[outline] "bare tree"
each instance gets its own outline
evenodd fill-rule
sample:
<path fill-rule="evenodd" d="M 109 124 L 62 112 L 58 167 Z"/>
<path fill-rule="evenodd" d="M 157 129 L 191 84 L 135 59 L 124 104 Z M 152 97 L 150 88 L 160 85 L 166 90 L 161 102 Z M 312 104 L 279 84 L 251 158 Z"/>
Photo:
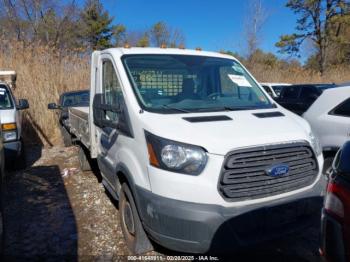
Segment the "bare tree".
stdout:
<path fill-rule="evenodd" d="M 0 18 L 1 26 L 8 37 L 16 36 L 17 39 L 28 43 L 35 42 L 39 40 L 51 45 L 59 47 L 70 45 L 73 36 L 77 30 L 79 10 L 75 0 L 66 1 L 63 3 L 59 1 L 51 0 L 0 0 L 3 7 L 2 11 L 0 13 Z"/>
<path fill-rule="evenodd" d="M 151 40 L 153 45 L 158 47 L 162 45 L 162 44 L 166 44 L 169 42 L 170 34 L 170 33 L 167 26 L 165 22 L 160 21 L 153 25 L 151 29 L 150 30 Z"/>
<path fill-rule="evenodd" d="M 261 39 L 261 32 L 264 25 L 268 17 L 268 12 L 263 6 L 262 0 L 249 0 L 248 14 L 246 15 L 247 19 L 244 23 L 244 35 L 246 40 L 247 58 L 251 59 L 253 55 L 257 50 L 259 46 Z"/>
<path fill-rule="evenodd" d="M 324 74 L 328 61 L 329 53 L 334 47 L 335 42 L 342 43 L 345 31 L 349 26 L 350 14 L 350 0 L 288 0 L 286 6 L 290 8 L 293 12 L 299 16 L 296 27 L 296 33 L 289 35 L 282 35 L 276 45 L 280 50 L 281 53 L 285 53 L 291 55 L 299 55 L 300 49 L 303 43 L 307 40 L 311 40 L 317 50 L 315 55 L 317 60 L 319 73 Z"/>
<path fill-rule="evenodd" d="M 150 40 L 152 45 L 158 47 L 162 45 L 162 44 L 166 44 L 167 46 L 174 47 L 184 44 L 185 39 L 184 36 L 180 30 L 169 26 L 164 22 L 160 21 L 153 25 L 149 31 Z"/>
<path fill-rule="evenodd" d="M 127 41 L 127 34 L 125 25 L 121 24 L 116 24 L 118 25 L 113 26 L 113 34 L 114 46 L 119 47 L 123 46 Z"/>
<path fill-rule="evenodd" d="M 148 37 L 146 32 L 142 31 L 137 31 L 133 30 L 135 31 L 128 31 L 126 34 L 124 43 L 126 43 L 132 46 L 139 46 L 144 47 L 149 45 Z"/>
<path fill-rule="evenodd" d="M 185 44 L 185 39 L 184 35 L 180 29 L 174 28 L 176 29 L 170 28 L 170 39 L 169 46 L 173 48 L 178 47 Z"/>
<path fill-rule="evenodd" d="M 16 6 L 16 3 L 12 0 L 1 0 L 1 5 L 2 3 L 3 8 L 1 8 L 2 12 L 0 13 L 1 15 L 1 19 L 3 30 L 3 31 L 7 33 L 12 37 L 13 33 L 15 34 L 18 40 L 22 40 L 22 36 L 23 32 L 22 28 L 23 26 L 21 22 L 20 16 Z"/>

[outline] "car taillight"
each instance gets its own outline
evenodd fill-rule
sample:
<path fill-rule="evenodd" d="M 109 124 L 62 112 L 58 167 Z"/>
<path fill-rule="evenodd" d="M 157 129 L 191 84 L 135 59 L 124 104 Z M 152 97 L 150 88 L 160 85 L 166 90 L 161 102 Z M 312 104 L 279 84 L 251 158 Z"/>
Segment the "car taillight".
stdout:
<path fill-rule="evenodd" d="M 344 218 L 344 205 L 342 201 L 336 193 L 340 191 L 341 193 L 341 189 L 338 185 L 331 183 L 330 183 L 327 188 L 327 195 L 326 195 L 324 207 L 326 211 L 337 216 L 338 217 L 342 219 Z"/>

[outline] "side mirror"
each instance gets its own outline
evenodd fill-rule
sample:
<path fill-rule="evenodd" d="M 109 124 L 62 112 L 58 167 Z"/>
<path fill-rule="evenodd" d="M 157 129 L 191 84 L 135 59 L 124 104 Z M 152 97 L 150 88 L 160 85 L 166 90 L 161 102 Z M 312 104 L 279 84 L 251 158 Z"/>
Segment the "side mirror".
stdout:
<path fill-rule="evenodd" d="M 30 108 L 29 107 L 29 103 L 27 99 L 19 99 L 18 101 L 18 105 L 16 107 L 18 110 L 22 110 Z"/>
<path fill-rule="evenodd" d="M 343 175 L 345 177 L 350 178 L 350 140 L 343 145 L 343 146 L 338 152 L 333 162 L 332 167 L 334 173 L 339 175 Z"/>
<path fill-rule="evenodd" d="M 61 109 L 61 107 L 55 103 L 49 103 L 48 105 L 48 109 L 51 110 Z"/>
<path fill-rule="evenodd" d="M 118 128 L 118 122 L 116 121 L 108 120 L 107 113 L 107 112 L 120 113 L 120 109 L 114 106 L 108 105 L 104 103 L 104 98 L 102 94 L 95 94 L 93 101 L 93 116 L 94 124 L 99 127 L 101 128 L 108 127 L 114 128 Z"/>
<path fill-rule="evenodd" d="M 101 128 L 105 127 L 102 122 L 104 117 L 103 118 L 104 113 L 101 108 L 102 106 L 102 95 L 100 94 L 95 94 L 93 101 L 93 120 L 95 125 Z"/>
<path fill-rule="evenodd" d="M 95 94 L 93 101 L 93 120 L 95 125 L 101 128 L 109 127 L 117 130 L 118 133 L 121 133 L 130 137 L 133 137 L 133 134 L 130 123 L 130 120 L 128 116 L 128 112 L 125 103 L 121 95 L 117 97 L 117 101 L 118 101 L 116 106 L 106 104 L 104 101 L 104 96 L 101 94 Z M 116 120 L 112 120 L 109 116 L 112 118 L 116 118 Z"/>

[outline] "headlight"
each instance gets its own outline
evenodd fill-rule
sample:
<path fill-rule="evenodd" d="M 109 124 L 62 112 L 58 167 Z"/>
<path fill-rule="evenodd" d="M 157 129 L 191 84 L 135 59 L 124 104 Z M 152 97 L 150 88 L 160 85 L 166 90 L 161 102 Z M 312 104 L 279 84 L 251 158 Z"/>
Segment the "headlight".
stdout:
<path fill-rule="evenodd" d="M 192 175 L 197 175 L 201 173 L 205 166 L 207 161 L 207 155 L 204 149 L 198 146 L 191 145 L 173 141 L 156 136 L 146 131 L 145 132 L 146 140 L 149 154 L 150 164 L 156 167 L 170 171 Z"/>
<path fill-rule="evenodd" d="M 1 125 L 1 128 L 3 132 L 3 138 L 4 142 L 12 141 L 17 139 L 17 128 L 16 123 L 6 123 Z"/>
<path fill-rule="evenodd" d="M 17 139 L 17 132 L 15 131 L 5 131 L 7 132 L 3 132 L 3 138 L 4 142 L 6 142 L 13 141 Z"/>
<path fill-rule="evenodd" d="M 321 146 L 319 141 L 317 137 L 316 137 L 312 131 L 310 131 L 309 135 L 311 142 L 311 144 L 317 156 L 321 155 L 322 153 L 322 146 Z"/>

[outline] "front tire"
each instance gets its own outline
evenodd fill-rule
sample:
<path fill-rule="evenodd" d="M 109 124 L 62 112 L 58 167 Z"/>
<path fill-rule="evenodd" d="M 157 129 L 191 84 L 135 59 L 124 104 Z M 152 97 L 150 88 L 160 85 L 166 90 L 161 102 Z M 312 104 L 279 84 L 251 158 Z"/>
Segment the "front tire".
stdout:
<path fill-rule="evenodd" d="M 78 158 L 79 160 L 80 167 L 82 171 L 91 171 L 91 166 L 88 158 L 83 147 L 81 146 L 79 146 Z"/>
<path fill-rule="evenodd" d="M 119 220 L 127 247 L 131 254 L 142 254 L 153 250 L 153 247 L 144 230 L 139 216 L 137 210 L 133 196 L 127 184 L 123 183 L 120 191 L 119 208 Z"/>
<path fill-rule="evenodd" d="M 21 140 L 21 145 L 20 152 L 17 153 L 17 155 L 12 155 L 12 154 L 8 156 L 5 155 L 5 166 L 7 170 L 16 171 L 21 170 L 26 168 L 26 153 L 25 146 L 22 139 Z"/>
<path fill-rule="evenodd" d="M 4 216 L 3 208 L 1 206 L 0 215 L 0 258 L 2 254 L 3 256 L 4 248 L 4 239 L 5 235 L 4 228 L 4 220 L 3 216 Z"/>
<path fill-rule="evenodd" d="M 4 163 L 5 159 L 3 150 L 1 150 L 0 153 L 0 258 L 2 254 L 3 256 L 4 248 L 5 229 L 4 222 L 4 206 L 5 200 L 4 200 L 6 188 L 6 181 Z"/>
<path fill-rule="evenodd" d="M 25 145 L 22 139 L 21 141 L 21 151 L 19 155 L 19 157 L 18 155 L 16 161 L 18 164 L 18 169 L 25 169 L 27 165 L 26 149 Z"/>
<path fill-rule="evenodd" d="M 62 126 L 60 127 L 62 138 L 63 138 L 63 142 L 65 147 L 68 147 L 72 146 L 73 142 L 72 141 L 72 137 L 71 135 L 64 126 Z"/>

